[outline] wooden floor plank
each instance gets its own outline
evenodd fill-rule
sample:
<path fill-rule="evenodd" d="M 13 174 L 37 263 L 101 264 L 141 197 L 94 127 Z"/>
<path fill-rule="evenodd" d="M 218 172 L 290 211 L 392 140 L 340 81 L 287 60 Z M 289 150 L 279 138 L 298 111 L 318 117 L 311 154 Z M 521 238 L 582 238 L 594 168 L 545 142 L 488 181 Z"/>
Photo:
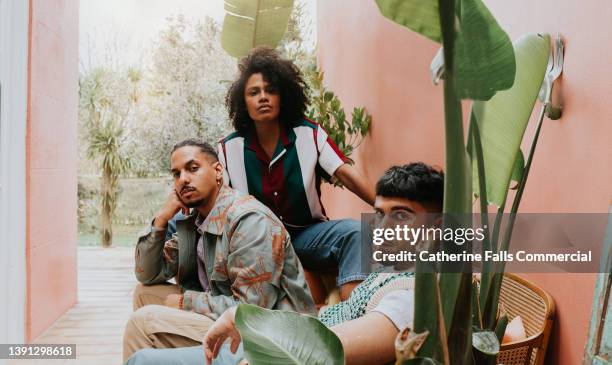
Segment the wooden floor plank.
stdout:
<path fill-rule="evenodd" d="M 77 344 L 77 360 L 21 360 L 10 363 L 12 365 L 33 365 L 42 364 L 65 365 L 105 365 L 122 364 L 122 336 L 125 324 L 132 310 L 132 291 L 137 282 L 134 275 L 134 248 L 116 248 L 106 249 L 94 247 L 78 247 L 78 303 L 65 314 L 44 333 L 36 339 L 34 343 Z"/>

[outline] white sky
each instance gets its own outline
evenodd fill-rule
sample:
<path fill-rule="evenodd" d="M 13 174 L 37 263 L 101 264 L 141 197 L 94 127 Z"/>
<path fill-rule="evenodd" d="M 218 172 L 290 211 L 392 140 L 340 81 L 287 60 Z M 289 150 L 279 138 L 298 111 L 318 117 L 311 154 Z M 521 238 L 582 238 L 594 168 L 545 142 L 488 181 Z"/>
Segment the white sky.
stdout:
<path fill-rule="evenodd" d="M 223 8 L 224 0 L 80 0 L 79 53 L 82 67 L 98 63 L 100 57 L 104 56 L 104 48 L 111 44 L 116 44 L 121 63 L 131 64 L 137 62 L 147 49 L 151 47 L 151 42 L 165 26 L 167 17 L 183 14 L 187 20 L 196 21 L 208 15 L 221 24 L 225 13 Z M 314 21 L 316 17 L 316 0 L 303 0 L 306 5 L 306 10 Z"/>

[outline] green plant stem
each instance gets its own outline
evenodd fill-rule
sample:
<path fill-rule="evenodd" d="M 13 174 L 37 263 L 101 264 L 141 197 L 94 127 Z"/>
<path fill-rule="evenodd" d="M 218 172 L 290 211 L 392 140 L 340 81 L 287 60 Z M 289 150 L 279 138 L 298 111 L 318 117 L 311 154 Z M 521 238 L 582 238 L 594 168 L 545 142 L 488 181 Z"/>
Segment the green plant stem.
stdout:
<path fill-rule="evenodd" d="M 539 116 L 537 128 L 532 142 L 526 163 L 523 176 L 514 199 L 507 225 L 505 228 L 503 239 L 499 250 L 504 251 L 508 250 L 513 231 L 514 224 L 529 174 L 535 151 L 541 130 L 545 114 L 546 104 L 544 104 L 541 109 Z M 499 268 L 499 272 L 494 275 L 493 281 L 487 299 L 487 305 L 485 309 L 486 321 L 488 328 L 493 329 L 495 325 L 500 295 L 501 285 L 503 278 L 503 272 L 505 268 L 505 262 L 501 262 Z"/>

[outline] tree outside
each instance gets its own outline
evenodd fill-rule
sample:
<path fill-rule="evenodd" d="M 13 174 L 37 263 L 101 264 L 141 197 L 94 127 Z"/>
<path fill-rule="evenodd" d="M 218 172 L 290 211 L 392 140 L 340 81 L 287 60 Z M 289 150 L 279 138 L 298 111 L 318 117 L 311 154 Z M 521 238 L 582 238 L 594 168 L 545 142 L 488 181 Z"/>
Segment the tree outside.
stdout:
<path fill-rule="evenodd" d="M 79 116 L 79 245 L 130 246 L 135 244 L 137 233 L 150 222 L 170 187 L 168 154 L 174 144 L 186 138 L 198 138 L 214 143 L 232 131 L 228 121 L 224 100 L 227 89 L 236 72 L 237 60 L 229 56 L 221 47 L 221 23 L 209 15 L 197 20 L 179 14 L 167 18 L 161 31 L 153 38 L 149 47 L 142 47 L 141 54 L 127 61 L 126 54 L 133 54 L 133 46 L 107 28 L 108 33 L 93 38 L 104 44 L 102 54 L 94 55 L 95 60 L 81 60 Z M 315 68 L 315 50 L 312 42 L 314 30 L 313 14 L 306 10 L 304 3 L 296 3 L 285 35 L 278 47 L 282 54 L 293 59 L 306 72 Z M 86 53 L 92 58 L 93 51 Z"/>

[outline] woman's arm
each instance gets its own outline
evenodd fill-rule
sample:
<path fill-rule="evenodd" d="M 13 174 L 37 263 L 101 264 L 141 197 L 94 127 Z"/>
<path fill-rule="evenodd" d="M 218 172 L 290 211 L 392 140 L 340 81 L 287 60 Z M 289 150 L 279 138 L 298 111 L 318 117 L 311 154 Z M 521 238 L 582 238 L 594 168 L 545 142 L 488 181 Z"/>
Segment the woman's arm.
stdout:
<path fill-rule="evenodd" d="M 334 175 L 340 182 L 364 201 L 373 206 L 375 199 L 375 193 L 372 187 L 363 176 L 358 173 L 354 167 L 347 163 L 346 163 L 337 168 Z"/>

